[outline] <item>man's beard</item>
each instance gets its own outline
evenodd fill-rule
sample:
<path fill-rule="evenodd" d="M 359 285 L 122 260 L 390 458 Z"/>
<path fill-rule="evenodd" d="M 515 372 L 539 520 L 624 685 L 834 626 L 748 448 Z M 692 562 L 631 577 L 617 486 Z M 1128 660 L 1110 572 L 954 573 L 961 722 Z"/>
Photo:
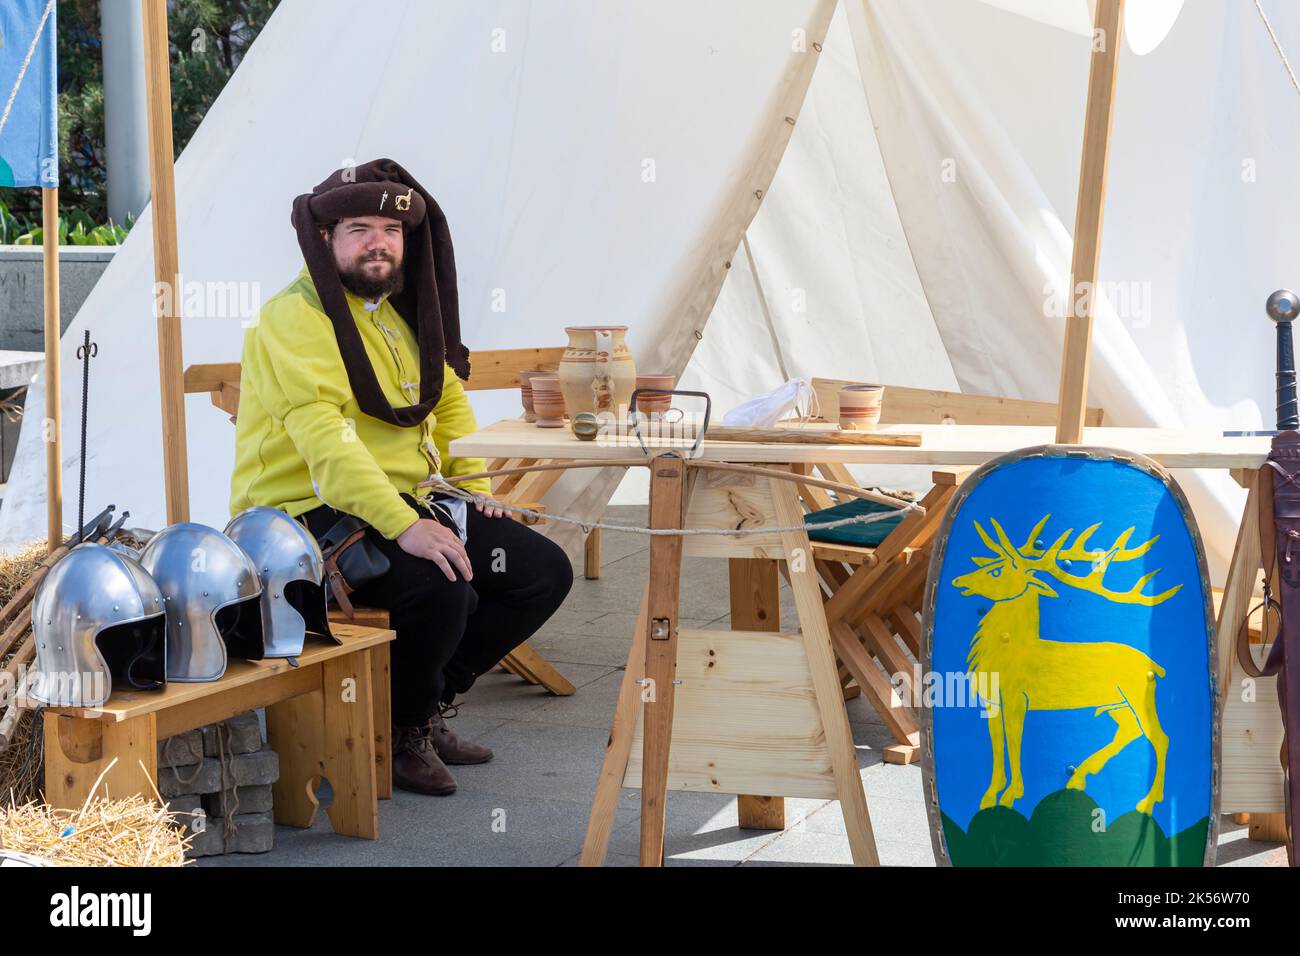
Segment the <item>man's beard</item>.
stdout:
<path fill-rule="evenodd" d="M 376 300 L 386 295 L 401 293 L 404 283 L 403 261 L 386 254 L 366 256 L 357 261 L 352 269 L 339 268 L 339 274 L 342 285 L 356 296 L 368 300 Z M 385 278 L 370 277 L 364 270 L 365 264 L 376 259 L 383 259 L 392 264 L 392 268 Z"/>

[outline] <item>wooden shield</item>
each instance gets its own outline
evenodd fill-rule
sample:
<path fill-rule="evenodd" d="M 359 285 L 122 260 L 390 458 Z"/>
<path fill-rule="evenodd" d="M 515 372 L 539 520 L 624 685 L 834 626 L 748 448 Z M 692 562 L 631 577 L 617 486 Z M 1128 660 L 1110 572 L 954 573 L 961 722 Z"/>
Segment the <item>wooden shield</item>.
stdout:
<path fill-rule="evenodd" d="M 1043 445 L 1014 452 L 987 463 L 966 480 L 948 508 L 931 561 L 924 608 L 923 685 L 916 689 L 922 712 L 924 784 L 937 860 L 959 866 L 1020 865 L 1210 866 L 1217 836 L 1217 695 L 1213 668 L 1215 624 L 1202 544 L 1184 495 L 1165 470 L 1142 456 L 1114 450 Z"/>

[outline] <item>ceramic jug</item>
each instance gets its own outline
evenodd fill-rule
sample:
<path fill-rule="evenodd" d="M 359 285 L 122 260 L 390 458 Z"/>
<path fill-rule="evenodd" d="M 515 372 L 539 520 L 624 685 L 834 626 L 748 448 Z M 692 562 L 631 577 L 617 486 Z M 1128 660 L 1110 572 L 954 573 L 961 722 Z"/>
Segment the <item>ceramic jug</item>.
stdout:
<path fill-rule="evenodd" d="M 632 356 L 626 344 L 627 326 L 586 326 L 565 328 L 570 339 L 559 364 L 559 377 L 567 414 L 572 418 L 582 412 L 610 412 L 624 416 L 637 378 Z"/>

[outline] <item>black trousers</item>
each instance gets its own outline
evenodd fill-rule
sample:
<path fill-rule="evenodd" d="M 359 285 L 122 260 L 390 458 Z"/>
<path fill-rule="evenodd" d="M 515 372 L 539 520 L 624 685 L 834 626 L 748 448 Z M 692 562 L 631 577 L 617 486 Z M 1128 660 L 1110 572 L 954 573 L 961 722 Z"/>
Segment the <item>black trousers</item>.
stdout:
<path fill-rule="evenodd" d="M 469 690 L 476 678 L 536 632 L 562 603 L 572 585 L 572 568 L 564 550 L 534 530 L 508 517 L 487 518 L 469 503 L 466 548 L 473 572 L 473 581 L 449 581 L 436 563 L 410 554 L 372 528 L 365 533 L 390 561 L 390 572 L 350 595 L 355 604 L 388 609 L 395 639 L 391 645 L 391 688 L 393 724 L 410 727 L 428 721 L 440 705 Z M 312 533 L 320 538 L 342 515 L 325 505 L 301 516 Z M 406 494 L 402 495 L 421 518 L 431 517 Z M 455 523 L 447 516 L 437 519 L 455 533 Z"/>

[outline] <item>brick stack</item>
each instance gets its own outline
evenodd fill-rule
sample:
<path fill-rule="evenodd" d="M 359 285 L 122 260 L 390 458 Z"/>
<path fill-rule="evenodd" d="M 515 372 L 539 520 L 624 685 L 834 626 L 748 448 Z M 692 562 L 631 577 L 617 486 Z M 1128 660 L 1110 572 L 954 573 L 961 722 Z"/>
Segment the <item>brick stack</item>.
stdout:
<path fill-rule="evenodd" d="M 232 853 L 258 853 L 270 851 L 273 845 L 272 784 L 279 778 L 278 755 L 263 743 L 256 711 L 246 711 L 227 720 L 160 741 L 158 759 L 158 787 L 173 813 L 190 814 L 188 826 L 193 837 L 189 854 L 191 858 Z M 221 737 L 225 738 L 226 757 L 221 753 Z M 229 813 L 231 826 L 225 825 Z"/>

